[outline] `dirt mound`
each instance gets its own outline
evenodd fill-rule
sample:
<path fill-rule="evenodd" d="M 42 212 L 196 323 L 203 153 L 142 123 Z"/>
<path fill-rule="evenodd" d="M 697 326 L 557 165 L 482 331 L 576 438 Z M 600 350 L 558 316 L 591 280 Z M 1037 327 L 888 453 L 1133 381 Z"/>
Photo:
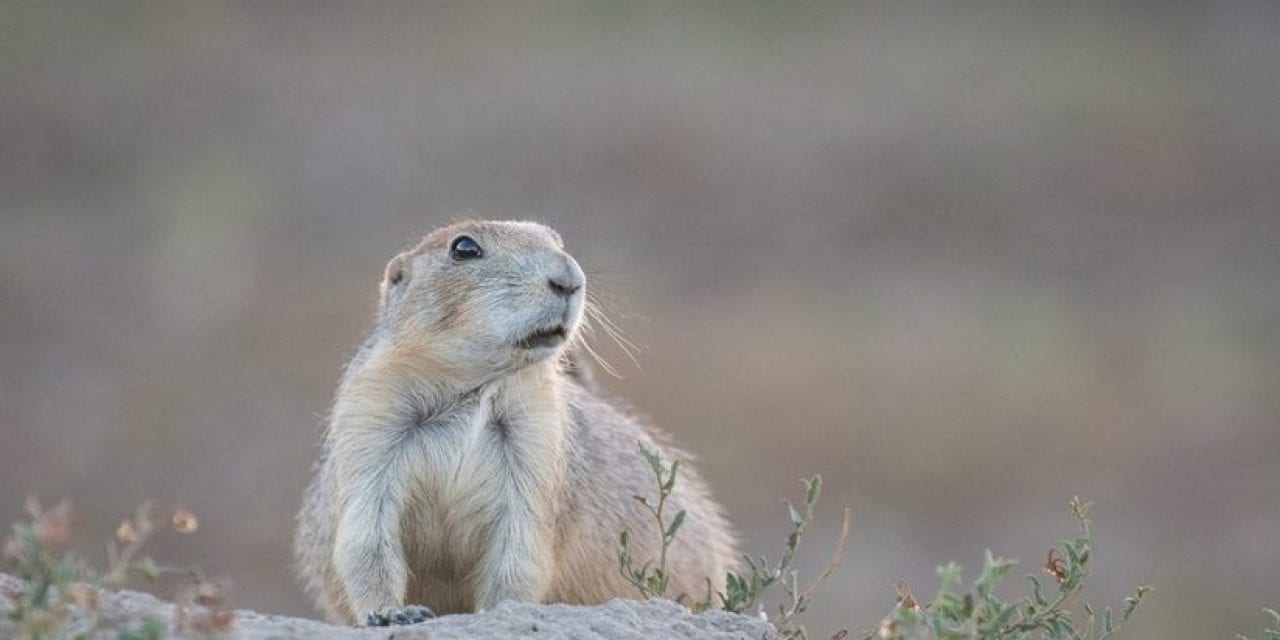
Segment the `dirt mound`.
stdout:
<path fill-rule="evenodd" d="M 538 605 L 508 602 L 491 611 L 477 614 L 446 616 L 413 626 L 370 629 L 336 626 L 313 620 L 261 614 L 247 610 L 236 610 L 234 624 L 227 638 L 241 640 L 297 638 L 320 639 L 394 638 L 398 640 L 453 640 L 503 638 L 643 640 L 696 639 L 727 640 L 731 639 L 772 640 L 778 636 L 770 625 L 758 619 L 716 611 L 696 614 L 670 601 L 637 601 L 616 599 L 599 606 Z M 173 635 L 174 605 L 144 593 L 122 591 L 104 596 L 100 603 L 101 632 L 93 637 L 116 639 L 119 628 L 138 628 L 147 617 L 155 617 L 165 621 Z M 12 599 L 22 592 L 22 582 L 0 573 L 0 611 L 9 609 Z M 12 631 L 4 620 L 0 625 L 0 637 L 11 637 Z"/>

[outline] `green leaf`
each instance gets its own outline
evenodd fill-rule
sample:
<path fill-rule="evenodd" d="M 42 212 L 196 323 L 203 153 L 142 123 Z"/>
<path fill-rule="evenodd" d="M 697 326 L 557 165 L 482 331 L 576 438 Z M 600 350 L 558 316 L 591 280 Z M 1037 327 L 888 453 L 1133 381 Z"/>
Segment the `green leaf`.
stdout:
<path fill-rule="evenodd" d="M 1125 600 L 1126 605 L 1122 613 L 1122 620 L 1128 620 L 1136 609 L 1145 595 L 1151 591 L 1151 587 L 1144 585 L 1137 588 L 1134 595 L 1127 597 Z"/>
<path fill-rule="evenodd" d="M 1064 548 L 1068 557 L 1069 566 L 1073 566 L 1081 564 L 1081 558 L 1080 553 L 1077 549 L 1078 540 L 1076 541 L 1068 541 L 1064 542 Z"/>
<path fill-rule="evenodd" d="M 937 567 L 936 571 L 939 579 L 941 590 L 947 591 L 954 587 L 958 587 L 962 581 L 962 567 L 954 562 L 951 562 L 946 565 Z"/>
<path fill-rule="evenodd" d="M 799 526 L 804 524 L 804 518 L 799 514 L 790 501 L 783 500 L 787 510 L 789 519 L 794 526 Z"/>
<path fill-rule="evenodd" d="M 134 562 L 133 568 L 143 575 L 149 581 L 154 581 L 158 579 L 160 571 L 153 559 L 148 556 L 144 556 L 139 560 Z"/>
<path fill-rule="evenodd" d="M 1033 592 L 1032 596 L 1036 604 L 1042 607 L 1047 606 L 1049 604 L 1046 598 L 1044 597 L 1042 587 L 1038 579 L 1032 575 L 1027 575 L 1026 578 L 1031 584 Z"/>
<path fill-rule="evenodd" d="M 979 596 L 985 599 L 989 597 L 994 586 L 1017 564 L 1016 560 L 994 557 L 988 548 L 985 552 L 983 571 L 974 583 L 974 587 Z"/>
<path fill-rule="evenodd" d="M 993 614 L 989 620 L 984 626 L 990 632 L 995 632 L 1003 628 L 1010 620 L 1017 609 L 1016 607 L 1011 605 L 1007 606 L 996 605 Z"/>
<path fill-rule="evenodd" d="M 820 496 L 822 485 L 822 476 L 816 475 L 809 480 L 805 482 L 806 488 L 806 494 L 805 503 L 810 507 L 815 506 Z"/>
<path fill-rule="evenodd" d="M 686 512 L 685 510 L 680 510 L 674 517 L 671 524 L 666 532 L 666 536 L 668 540 L 672 539 L 685 520 Z"/>
<path fill-rule="evenodd" d="M 661 479 L 665 474 L 664 466 L 660 457 L 656 452 L 642 445 L 641 446 L 641 453 L 657 477 Z"/>
<path fill-rule="evenodd" d="M 670 494 L 674 487 L 677 477 L 680 461 L 676 460 L 671 463 L 668 477 L 665 483 L 662 483 L 661 490 L 664 495 Z"/>

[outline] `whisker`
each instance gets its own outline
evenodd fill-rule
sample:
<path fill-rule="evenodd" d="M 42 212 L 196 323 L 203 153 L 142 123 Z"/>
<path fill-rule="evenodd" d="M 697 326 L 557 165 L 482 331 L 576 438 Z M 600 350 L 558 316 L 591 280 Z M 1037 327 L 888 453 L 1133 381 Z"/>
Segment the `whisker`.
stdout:
<path fill-rule="evenodd" d="M 618 317 L 648 321 L 648 318 L 639 314 L 629 311 L 626 298 L 612 295 L 595 289 L 587 290 L 587 297 L 595 302 L 597 307 L 601 310 Z"/>
<path fill-rule="evenodd" d="M 624 346 L 632 348 L 638 352 L 640 348 L 628 339 L 623 334 L 622 330 L 601 310 L 596 310 L 597 318 L 605 329 L 613 338 L 621 343 L 619 346 Z"/>
<path fill-rule="evenodd" d="M 581 346 L 586 353 L 609 375 L 616 378 L 622 377 L 610 363 L 592 348 L 587 337 L 588 331 L 577 336 L 578 340 L 575 346 Z M 584 322 L 584 327 L 591 327 L 590 321 Z"/>
<path fill-rule="evenodd" d="M 588 288 L 587 293 L 588 297 L 594 300 L 602 307 L 608 307 L 612 310 L 620 310 L 623 306 L 626 300 L 602 291 L 597 288 Z"/>
<path fill-rule="evenodd" d="M 620 327 L 610 319 L 603 309 L 597 307 L 592 310 L 594 316 L 614 339 L 620 341 L 620 347 L 625 345 L 639 352 L 639 347 L 625 337 Z"/>
<path fill-rule="evenodd" d="M 640 349 L 637 345 L 625 337 L 620 329 L 596 303 L 585 305 L 586 315 L 599 324 L 604 331 L 638 370 L 643 370 L 636 355 Z"/>

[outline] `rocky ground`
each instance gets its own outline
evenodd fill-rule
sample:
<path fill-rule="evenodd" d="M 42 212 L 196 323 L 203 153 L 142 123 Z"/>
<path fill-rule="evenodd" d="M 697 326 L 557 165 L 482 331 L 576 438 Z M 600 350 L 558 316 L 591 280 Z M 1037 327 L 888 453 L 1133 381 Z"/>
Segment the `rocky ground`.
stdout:
<path fill-rule="evenodd" d="M 617 599 L 600 606 L 537 605 L 508 602 L 491 611 L 478 614 L 446 616 L 413 626 L 370 629 L 336 626 L 313 620 L 261 614 L 248 610 L 236 610 L 229 632 L 223 637 L 238 640 L 304 638 L 326 640 L 377 638 L 451 640 L 502 638 L 646 640 L 690 639 L 739 640 L 774 640 L 778 636 L 770 625 L 758 619 L 716 611 L 696 614 L 670 601 L 636 601 Z M 175 606 L 145 593 L 123 591 L 103 596 L 99 603 L 100 631 L 93 638 L 116 639 L 120 629 L 137 629 L 148 616 L 163 620 L 171 636 L 184 636 L 175 629 Z M 0 574 L 0 612 L 9 609 L 13 598 L 22 592 L 23 584 L 10 576 Z M 13 637 L 7 621 L 0 622 L 0 638 Z"/>

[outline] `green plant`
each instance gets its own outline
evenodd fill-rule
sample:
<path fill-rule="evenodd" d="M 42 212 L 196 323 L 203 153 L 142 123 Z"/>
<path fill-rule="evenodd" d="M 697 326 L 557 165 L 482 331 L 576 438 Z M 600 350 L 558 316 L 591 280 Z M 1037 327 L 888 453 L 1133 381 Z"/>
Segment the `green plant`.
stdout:
<path fill-rule="evenodd" d="M 634 585 L 644 598 L 664 597 L 669 583 L 669 575 L 667 571 L 667 552 L 674 538 L 685 519 L 686 511 L 680 510 L 668 524 L 665 515 L 666 501 L 675 487 L 679 466 L 679 460 L 675 460 L 668 466 L 656 452 L 641 445 L 640 451 L 654 473 L 658 492 L 656 501 L 650 501 L 649 497 L 637 495 L 632 497 L 642 504 L 654 517 L 660 536 L 660 555 L 656 562 L 651 559 L 636 567 L 630 543 L 630 532 L 624 529 L 619 535 L 618 557 L 620 573 Z"/>
<path fill-rule="evenodd" d="M 163 619 L 153 616 L 149 616 L 144 619 L 137 629 L 122 629 L 118 632 L 117 640 L 159 640 L 164 637 L 167 629 L 167 625 Z"/>
<path fill-rule="evenodd" d="M 781 584 L 786 596 L 777 608 L 777 615 L 772 621 L 783 638 L 807 638 L 807 633 L 796 617 L 806 611 L 812 596 L 840 563 L 849 528 L 850 510 L 845 509 L 841 528 L 831 560 L 822 572 L 805 586 L 801 586 L 798 571 L 793 568 L 793 562 L 802 537 L 813 521 L 815 508 L 821 495 L 822 479 L 817 475 L 802 481 L 805 487 L 803 511 L 797 510 L 791 501 L 783 500 L 793 528 L 785 539 L 783 552 L 775 563 L 770 563 L 765 556 L 743 556 L 749 570 L 743 573 L 730 572 L 726 576 L 726 590 L 720 595 L 720 607 L 729 612 L 743 613 L 758 605 L 763 595 L 774 584 Z"/>
<path fill-rule="evenodd" d="M 1263 609 L 1272 619 L 1271 623 L 1277 628 L 1270 628 L 1264 629 L 1265 636 L 1265 640 L 1280 640 L 1280 613 L 1273 609 Z M 1251 640 L 1250 638 L 1243 635 L 1237 635 L 1237 640 Z"/>
<path fill-rule="evenodd" d="M 849 510 L 845 510 L 842 528 L 832 560 L 816 579 L 802 587 L 797 571 L 792 566 L 798 546 L 806 529 L 814 520 L 814 510 L 821 493 L 821 476 L 802 481 L 805 487 L 803 511 L 797 510 L 791 501 L 784 501 L 793 528 L 785 541 L 783 552 L 777 562 L 771 564 L 765 556 L 743 556 L 749 570 L 743 573 L 727 572 L 724 592 L 712 593 L 711 580 L 707 579 L 707 593 L 702 600 L 690 603 L 693 609 L 699 611 L 717 607 L 737 614 L 758 606 L 763 594 L 775 584 L 781 584 L 786 594 L 784 601 L 779 604 L 774 624 L 783 638 L 806 638 L 806 630 L 796 619 L 807 608 L 813 594 L 839 563 L 849 527 Z M 667 550 L 685 520 L 686 512 L 682 509 L 668 522 L 666 518 L 666 503 L 676 484 L 680 460 L 672 461 L 669 465 L 655 452 L 641 445 L 640 452 L 654 473 L 657 491 L 656 500 L 643 496 L 633 496 L 653 514 L 660 535 L 658 560 L 647 560 L 637 567 L 630 542 L 630 532 L 625 530 L 620 533 L 618 550 L 619 570 L 645 598 L 664 597 L 668 586 Z M 678 602 L 685 603 L 690 595 L 682 593 L 674 599 Z"/>
<path fill-rule="evenodd" d="M 1117 611 L 1105 607 L 1100 614 L 1089 604 L 1078 605 L 1094 556 L 1090 505 L 1076 497 L 1068 503 L 1079 533 L 1048 551 L 1043 569 L 1054 579 L 1056 594 L 1050 598 L 1038 577 L 1027 575 L 1029 592 L 1012 601 L 1003 600 L 996 591 L 1018 561 L 997 557 L 987 550 L 980 575 L 966 588 L 961 567 L 952 562 L 937 569 L 940 590 L 932 601 L 921 605 L 906 582 L 897 582 L 897 606 L 865 640 L 1109 640 L 1131 619 L 1151 587 L 1139 586 Z M 807 632 L 796 618 L 806 610 L 812 595 L 839 564 L 849 528 L 849 510 L 845 509 L 842 527 L 831 562 L 815 579 L 802 588 L 797 571 L 792 566 L 801 539 L 812 522 L 822 486 L 820 475 L 804 481 L 803 510 L 784 500 L 792 527 L 778 561 L 771 562 L 763 556 L 744 556 L 747 571 L 727 573 L 724 592 L 712 593 L 710 580 L 705 598 L 689 605 L 696 611 L 717 608 L 742 615 L 754 608 L 763 616 L 761 601 L 768 589 L 780 583 L 786 595 L 772 621 L 780 637 L 791 640 L 807 638 Z M 677 482 L 679 460 L 667 464 L 657 453 L 642 446 L 641 453 L 653 471 L 657 489 L 656 499 L 633 496 L 652 513 L 661 536 L 659 558 L 636 565 L 629 531 L 620 532 L 618 552 L 619 570 L 645 598 L 665 597 L 668 585 L 667 550 L 687 516 L 682 509 L 669 522 L 666 517 L 667 501 Z M 1265 640 L 1280 640 L 1280 629 L 1265 629 Z M 1280 628 L 1280 612 L 1265 610 Z M 833 640 L 847 637 L 846 628 L 831 636 Z M 674 600 L 684 603 L 689 595 L 681 593 Z M 1239 634 L 1237 640 L 1251 640 Z"/>
<path fill-rule="evenodd" d="M 1126 600 L 1117 619 L 1109 607 L 1099 616 L 1089 604 L 1082 605 L 1083 615 L 1071 609 L 1080 596 L 1094 556 L 1089 505 L 1076 498 L 1069 504 L 1079 527 L 1079 535 L 1048 551 L 1044 569 L 1056 581 L 1057 595 L 1050 601 L 1036 576 L 1027 576 L 1031 592 L 1014 601 L 1004 601 L 996 593 L 996 588 L 1018 562 L 994 556 L 987 550 L 981 574 L 968 588 L 964 588 L 961 568 L 954 563 L 938 568 L 940 588 L 932 603 L 922 604 L 917 602 L 909 586 L 902 582 L 897 585 L 898 603 L 876 632 L 866 637 L 887 640 L 1057 640 L 1103 640 L 1111 637 L 1129 620 L 1150 587 L 1142 586 Z"/>
<path fill-rule="evenodd" d="M 26 587 L 12 598 L 12 607 L 7 613 L 7 618 L 15 625 L 18 638 L 31 639 L 58 637 L 68 623 L 70 608 L 66 598 L 60 598 L 59 594 L 88 594 L 84 587 L 72 586 L 80 572 L 79 562 L 73 553 L 61 551 L 70 538 L 72 529 L 71 505 L 65 500 L 52 509 L 46 510 L 33 498 L 29 498 L 25 506 L 31 522 L 19 522 L 13 526 L 13 534 L 4 545 L 4 556 Z"/>
<path fill-rule="evenodd" d="M 64 500 L 52 509 L 44 510 L 35 498 L 29 498 L 26 505 L 29 521 L 16 523 L 3 548 L 4 561 L 23 583 L 23 588 L 12 596 L 12 607 L 5 613 L 11 629 L 0 629 L 24 640 L 57 640 L 96 637 L 101 633 L 99 614 L 102 594 L 125 586 L 132 574 L 154 582 L 163 575 L 180 575 L 196 585 L 212 585 L 199 570 L 192 568 L 179 569 L 157 565 L 152 558 L 141 554 L 142 547 L 160 530 L 154 517 L 153 505 L 148 502 L 138 507 L 133 517 L 125 519 L 118 528 L 114 539 L 108 541 L 108 563 L 105 571 L 98 571 L 70 550 L 64 550 L 72 535 L 73 521 L 71 504 Z M 163 637 L 168 626 L 160 618 L 148 617 L 135 629 L 119 629 L 116 636 L 122 640 L 146 640 Z M 184 534 L 194 533 L 198 526 L 195 516 L 180 507 L 172 516 L 173 529 Z M 225 609 L 219 596 L 204 603 L 212 620 L 230 624 L 229 611 L 219 619 L 216 614 Z M 179 624 L 179 630 L 210 634 L 225 631 L 226 627 L 210 625 L 205 629 Z M 217 587 L 204 586 L 209 594 Z"/>

